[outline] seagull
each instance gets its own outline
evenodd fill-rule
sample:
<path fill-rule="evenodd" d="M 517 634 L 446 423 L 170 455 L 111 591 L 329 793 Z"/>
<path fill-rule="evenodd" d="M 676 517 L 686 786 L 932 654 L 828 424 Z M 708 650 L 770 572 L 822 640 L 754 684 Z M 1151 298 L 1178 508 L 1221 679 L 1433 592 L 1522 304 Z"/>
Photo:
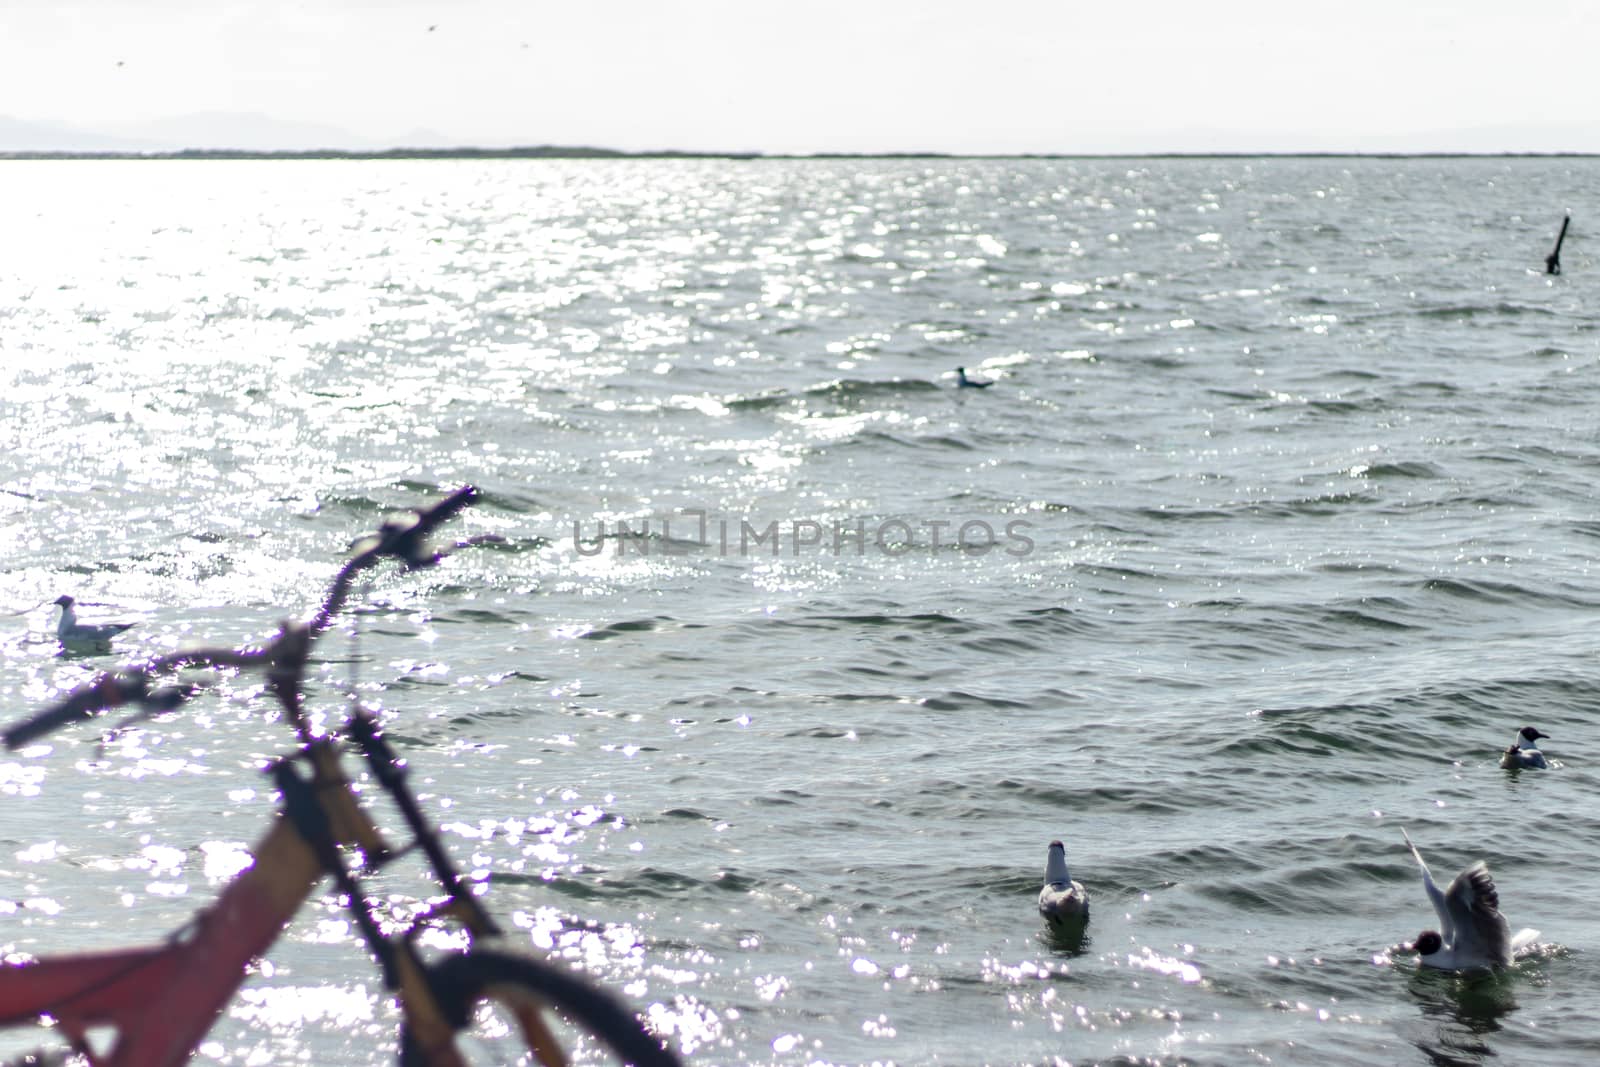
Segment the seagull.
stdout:
<path fill-rule="evenodd" d="M 1049 843 L 1044 883 L 1038 898 L 1038 906 L 1041 915 L 1053 929 L 1072 932 L 1080 931 L 1087 922 L 1089 915 L 1089 901 L 1087 892 L 1081 883 L 1071 880 L 1065 857 L 1064 845 L 1059 839 Z"/>
<path fill-rule="evenodd" d="M 1546 758 L 1537 745 L 1537 740 L 1550 737 L 1531 726 L 1525 726 L 1517 733 L 1512 744 L 1501 754 L 1500 767 L 1507 769 L 1543 769 L 1549 767 Z"/>
<path fill-rule="evenodd" d="M 1439 919 L 1440 931 L 1424 930 L 1408 948 L 1418 952 L 1422 966 L 1457 972 L 1486 970 L 1511 966 L 1514 951 L 1535 941 L 1539 931 L 1525 928 L 1512 937 L 1506 920 L 1498 909 L 1498 894 L 1486 865 L 1482 860 L 1475 862 L 1455 877 L 1445 892 L 1441 893 L 1415 845 L 1402 828 L 1402 834 L 1422 872 L 1424 886 Z"/>
<path fill-rule="evenodd" d="M 994 384 L 992 381 L 972 379 L 968 377 L 964 367 L 956 368 L 958 379 L 958 388 L 987 388 Z"/>
<path fill-rule="evenodd" d="M 133 623 L 85 624 L 77 622 L 74 597 L 63 595 L 52 602 L 62 608 L 62 614 L 57 626 L 57 638 L 67 648 L 109 650 L 110 641 L 116 635 L 131 627 Z"/>

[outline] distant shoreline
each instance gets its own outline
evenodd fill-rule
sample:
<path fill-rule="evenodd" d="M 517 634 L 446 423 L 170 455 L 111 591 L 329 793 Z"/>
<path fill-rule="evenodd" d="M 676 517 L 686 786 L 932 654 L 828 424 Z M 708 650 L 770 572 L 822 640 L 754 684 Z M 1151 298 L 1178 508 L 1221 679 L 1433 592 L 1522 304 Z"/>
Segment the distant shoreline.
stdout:
<path fill-rule="evenodd" d="M 958 153 L 924 152 L 784 154 L 780 153 L 680 151 L 676 150 L 632 151 L 576 146 L 539 146 L 506 148 L 395 148 L 379 150 L 348 150 L 332 149 L 277 151 L 222 149 L 190 149 L 154 152 L 110 151 L 0 151 L 0 161 L 13 160 L 342 160 L 365 161 L 400 160 L 492 160 L 535 159 L 794 161 L 815 160 L 1036 160 L 1193 159 L 1588 159 L 1600 157 L 1596 152 L 1345 152 L 1323 151 L 1084 153 Z"/>

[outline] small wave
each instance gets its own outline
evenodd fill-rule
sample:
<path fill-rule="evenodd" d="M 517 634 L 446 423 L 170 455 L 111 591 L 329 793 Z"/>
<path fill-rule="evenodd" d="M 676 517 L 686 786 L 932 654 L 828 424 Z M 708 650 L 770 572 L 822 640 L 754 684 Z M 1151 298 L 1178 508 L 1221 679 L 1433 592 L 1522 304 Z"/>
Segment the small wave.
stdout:
<path fill-rule="evenodd" d="M 618 520 L 613 529 L 601 532 L 591 537 L 584 537 L 574 542 L 581 554 L 598 555 L 605 543 L 609 541 L 618 544 L 618 557 L 628 554 L 635 554 L 642 559 L 655 555 L 667 557 L 678 557 L 708 548 L 710 543 L 671 535 L 669 531 L 650 529 L 651 518 L 643 518 L 638 529 L 629 526 L 626 520 Z M 662 527 L 668 526 L 668 520 L 661 520 Z"/>
<path fill-rule="evenodd" d="M 774 390 L 755 394 L 724 399 L 723 404 L 730 409 L 759 411 L 791 404 L 800 398 L 797 394 L 782 390 Z"/>
<path fill-rule="evenodd" d="M 1320 378 L 1335 381 L 1352 381 L 1365 382 L 1381 380 L 1383 375 L 1377 372 L 1350 367 L 1342 367 L 1324 373 Z"/>
<path fill-rule="evenodd" d="M 1320 612 L 1320 625 L 1344 628 L 1401 631 L 1424 629 L 1421 625 L 1404 621 L 1389 614 L 1380 614 L 1378 609 L 1385 608 L 1396 613 L 1401 613 L 1408 609 L 1399 599 L 1385 597 L 1365 599 L 1359 607 L 1328 607 Z"/>
<path fill-rule="evenodd" d="M 1132 513 L 1140 518 L 1162 523 L 1201 521 L 1223 521 L 1232 517 L 1233 508 L 1213 507 L 1182 507 L 1174 505 L 1160 505 L 1136 508 Z"/>
<path fill-rule="evenodd" d="M 445 625 L 454 624 L 487 625 L 514 625 L 517 621 L 515 616 L 490 609 L 472 608 L 456 608 L 436 614 L 433 618 L 434 623 Z"/>
<path fill-rule="evenodd" d="M 1269 865 L 1256 849 L 1203 843 L 1190 847 L 1158 850 L 1148 856 L 1146 862 L 1151 869 L 1176 875 L 1191 876 L 1223 871 L 1232 872 L 1258 872 L 1267 869 Z"/>
<path fill-rule="evenodd" d="M 546 505 L 526 494 L 502 490 L 480 489 L 475 502 L 476 507 L 505 511 L 515 514 L 538 514 L 547 510 Z"/>
<path fill-rule="evenodd" d="M 1023 638 L 1000 635 L 991 635 L 969 639 L 961 642 L 961 647 L 974 651 L 999 656 L 1025 655 L 1047 652 L 1046 646 L 1034 641 Z"/>
<path fill-rule="evenodd" d="M 659 616 L 654 618 L 621 621 L 587 631 L 577 636 L 581 640 L 600 641 L 638 633 L 651 632 L 677 622 L 671 616 Z"/>
<path fill-rule="evenodd" d="M 821 740 L 859 740 L 873 738 L 906 736 L 905 732 L 858 726 L 820 725 L 789 730 L 781 735 L 785 738 L 803 738 Z M 887 705 L 904 702 L 899 694 L 846 694 L 830 694 L 812 698 L 813 703 L 835 702 L 848 704 L 865 703 Z"/>
<path fill-rule="evenodd" d="M 886 396 L 936 393 L 941 390 L 935 383 L 920 379 L 865 380 L 859 379 L 837 379 L 804 389 L 804 394 L 808 396 L 823 396 L 838 400 L 865 399 Z"/>
<path fill-rule="evenodd" d="M 939 613 L 919 613 L 907 615 L 872 614 L 828 614 L 796 619 L 779 619 L 774 624 L 782 627 L 831 628 L 839 624 L 850 627 L 866 627 L 903 628 L 921 632 L 939 632 L 953 634 L 963 634 L 973 630 L 975 625 L 964 619 Z"/>
<path fill-rule="evenodd" d="M 1073 570 L 1084 575 L 1121 581 L 1132 579 L 1142 581 L 1152 581 L 1161 580 L 1161 576 L 1151 571 L 1102 564 L 1080 563 L 1073 565 Z"/>
<path fill-rule="evenodd" d="M 1249 504 L 1249 509 L 1258 515 L 1291 517 L 1306 516 L 1320 517 L 1339 513 L 1352 506 L 1376 503 L 1377 497 L 1370 492 L 1358 491 L 1343 491 L 1326 493 L 1284 501 L 1262 501 Z"/>
<path fill-rule="evenodd" d="M 1170 815 L 1178 813 L 1192 802 L 1188 798 L 1175 795 L 1172 789 L 1163 782 L 1150 785 L 1098 785 L 1073 788 L 1054 787 L 1010 779 L 1004 779 L 996 783 L 996 788 L 1027 795 L 1028 799 L 1048 809 L 1064 811 L 1115 811 L 1121 813 L 1148 815 Z M 1213 798 L 1207 798 L 1206 803 L 1211 803 Z"/>
<path fill-rule="evenodd" d="M 1397 462 L 1379 463 L 1353 468 L 1350 473 L 1356 476 L 1372 479 L 1399 478 L 1426 479 L 1438 479 L 1447 476 L 1436 464 L 1423 461 L 1399 461 Z"/>
<path fill-rule="evenodd" d="M 329 493 L 318 497 L 319 507 L 332 510 L 364 519 L 370 516 L 385 514 L 396 509 L 396 505 L 390 501 L 384 501 L 362 494 L 347 495 L 335 493 Z"/>
<path fill-rule="evenodd" d="M 916 451 L 925 451 L 931 447 L 935 447 L 968 452 L 976 450 L 973 445 L 957 438 L 940 435 L 910 438 L 882 431 L 871 431 L 856 435 L 851 442 L 859 446 L 869 446 L 875 443 L 883 443 L 892 445 L 898 448 Z"/>
<path fill-rule="evenodd" d="M 1514 583 L 1447 577 L 1425 579 L 1420 584 L 1421 591 L 1430 595 L 1437 594 L 1457 599 L 1500 605 L 1521 602 L 1532 604 L 1551 604 L 1569 608 L 1594 609 L 1598 603 L 1592 598 L 1537 589 Z"/>
<path fill-rule="evenodd" d="M 1424 379 L 1407 383 L 1398 391 L 1403 395 L 1409 395 L 1413 393 L 1420 393 L 1432 396 L 1454 398 L 1463 392 L 1462 388 L 1454 383 L 1441 380 Z"/>
<path fill-rule="evenodd" d="M 1310 412 L 1317 414 L 1336 415 L 1354 414 L 1369 412 L 1380 412 L 1390 407 L 1386 400 L 1376 397 L 1359 399 L 1327 398 L 1309 400 L 1305 406 Z"/>
<path fill-rule="evenodd" d="M 1030 703 L 994 697 L 988 697 L 957 690 L 952 690 L 939 697 L 930 697 L 924 700 L 922 706 L 930 710 L 939 711 L 955 711 L 972 709 L 1025 710 L 1031 707 Z"/>
<path fill-rule="evenodd" d="M 1560 313 L 1551 308 L 1500 301 L 1492 304 L 1464 304 L 1444 305 L 1423 309 L 1413 312 L 1417 317 L 1428 319 L 1469 319 L 1485 315 L 1510 316 L 1530 315 L 1544 317 L 1555 317 Z"/>
<path fill-rule="evenodd" d="M 536 535 L 523 537 L 498 537 L 493 540 L 481 541 L 474 550 L 513 555 L 531 552 L 540 552 L 554 544 L 550 539 Z"/>
<path fill-rule="evenodd" d="M 1004 625 L 1027 630 L 1036 629 L 1065 636 L 1086 634 L 1097 630 L 1097 623 L 1080 613 L 1066 608 L 1053 607 L 1041 609 L 1032 609 L 1007 621 Z"/>
<path fill-rule="evenodd" d="M 542 884 L 559 893 L 582 900 L 594 900 L 616 897 L 662 899 L 695 895 L 715 885 L 715 879 L 703 879 L 673 871 L 649 867 L 627 873 L 627 878 L 615 880 L 604 875 L 589 879 L 559 876 Z M 504 880 L 497 872 L 497 880 Z"/>
<path fill-rule="evenodd" d="M 856 406 L 887 397 L 922 395 L 941 392 L 936 383 L 919 379 L 870 380 L 866 379 L 836 379 L 796 391 L 780 389 L 724 398 L 720 402 L 728 409 L 742 411 L 763 411 L 802 403 L 809 399 L 822 398 L 832 400 L 843 406 Z"/>
<path fill-rule="evenodd" d="M 1257 659 L 1263 646 L 1300 649 L 1309 652 L 1347 652 L 1356 645 L 1394 647 L 1410 633 L 1427 628 L 1429 621 L 1421 609 L 1397 598 L 1378 597 L 1333 602 L 1261 606 L 1234 598 L 1210 598 L 1194 603 L 1195 610 L 1221 615 L 1191 639 L 1196 650 L 1234 661 L 1247 662 Z"/>
<path fill-rule="evenodd" d="M 1271 732 L 1235 737 L 1214 747 L 1209 754 L 1233 766 L 1236 759 L 1252 766 L 1257 757 L 1296 756 L 1318 758 L 1335 757 L 1342 753 L 1374 753 L 1382 750 L 1384 745 L 1364 742 L 1358 735 L 1347 736 L 1304 723 L 1293 722 Z"/>
<path fill-rule="evenodd" d="M 690 808 L 671 808 L 660 813 L 660 818 L 694 821 L 702 821 L 713 822 L 717 821 L 715 816 Z"/>
<path fill-rule="evenodd" d="M 1271 398 L 1267 395 L 1261 392 L 1231 389 L 1219 387 L 1209 387 L 1204 390 L 1204 394 L 1227 400 L 1245 403 L 1257 403 Z"/>

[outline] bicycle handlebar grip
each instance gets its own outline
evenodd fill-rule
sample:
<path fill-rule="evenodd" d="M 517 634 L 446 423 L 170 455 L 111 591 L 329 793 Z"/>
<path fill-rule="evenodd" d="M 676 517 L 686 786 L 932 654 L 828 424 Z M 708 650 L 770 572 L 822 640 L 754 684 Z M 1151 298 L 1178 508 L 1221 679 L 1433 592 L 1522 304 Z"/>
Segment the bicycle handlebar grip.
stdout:
<path fill-rule="evenodd" d="M 467 506 L 479 491 L 473 485 L 464 485 L 431 508 L 422 513 L 422 520 L 431 527 L 448 519 Z"/>
<path fill-rule="evenodd" d="M 91 686 L 70 696 L 57 706 L 9 728 L 1 735 L 7 748 L 13 750 L 79 719 L 92 718 L 95 712 L 142 698 L 148 690 L 148 680 L 142 675 L 119 675 L 107 673 Z"/>
<path fill-rule="evenodd" d="M 428 553 L 424 540 L 435 529 L 470 504 L 477 491 L 474 486 L 466 485 L 455 491 L 432 507 L 417 513 L 408 520 L 385 523 L 380 532 L 381 543 L 380 552 L 404 561 L 409 568 L 424 567 L 438 561 L 438 555 Z"/>

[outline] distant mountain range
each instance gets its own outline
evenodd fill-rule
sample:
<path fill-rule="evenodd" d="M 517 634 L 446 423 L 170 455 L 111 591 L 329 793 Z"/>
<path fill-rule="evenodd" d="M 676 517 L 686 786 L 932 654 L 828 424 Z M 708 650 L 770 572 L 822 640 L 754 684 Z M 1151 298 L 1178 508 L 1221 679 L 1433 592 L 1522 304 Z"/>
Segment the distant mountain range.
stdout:
<path fill-rule="evenodd" d="M 93 128 L 0 116 L 0 155 L 55 153 L 80 154 L 138 154 L 383 153 L 401 149 L 419 149 L 425 154 L 494 154 L 521 142 L 466 144 L 433 131 L 419 129 L 390 138 L 374 139 L 326 124 L 284 120 L 257 113 L 202 112 L 143 122 L 104 123 Z M 1297 132 L 1247 133 L 1235 131 L 1190 129 L 1165 131 L 1120 126 L 1076 131 L 1079 145 L 1063 145 L 1057 152 L 1064 155 L 1441 154 L 1600 154 L 1600 122 L 1562 125 L 1494 126 L 1403 135 L 1389 134 L 1344 135 L 1309 129 Z M 638 153 L 591 148 L 544 147 L 523 149 L 522 154 L 545 155 L 738 155 L 689 147 L 686 151 Z M 961 154 L 939 152 L 890 154 Z M 999 154 L 1054 154 L 1048 152 Z"/>

